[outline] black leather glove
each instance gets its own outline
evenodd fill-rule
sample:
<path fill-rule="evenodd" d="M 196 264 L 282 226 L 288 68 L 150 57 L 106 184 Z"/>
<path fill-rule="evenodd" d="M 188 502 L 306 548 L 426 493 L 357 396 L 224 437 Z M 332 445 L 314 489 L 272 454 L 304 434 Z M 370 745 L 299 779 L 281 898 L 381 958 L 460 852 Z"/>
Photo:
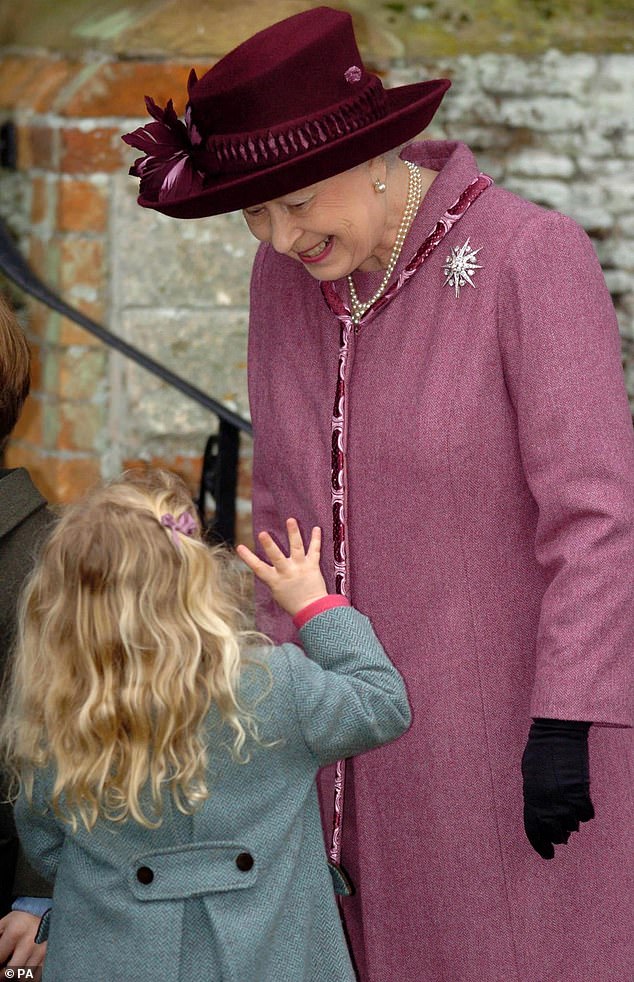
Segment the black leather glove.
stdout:
<path fill-rule="evenodd" d="M 546 860 L 554 857 L 554 845 L 567 843 L 570 833 L 579 829 L 579 823 L 591 820 L 595 815 L 589 792 L 588 733 L 591 723 L 550 719 L 534 719 L 522 760 L 522 771 L 524 786 L 524 824 L 527 837 L 533 848 Z"/>

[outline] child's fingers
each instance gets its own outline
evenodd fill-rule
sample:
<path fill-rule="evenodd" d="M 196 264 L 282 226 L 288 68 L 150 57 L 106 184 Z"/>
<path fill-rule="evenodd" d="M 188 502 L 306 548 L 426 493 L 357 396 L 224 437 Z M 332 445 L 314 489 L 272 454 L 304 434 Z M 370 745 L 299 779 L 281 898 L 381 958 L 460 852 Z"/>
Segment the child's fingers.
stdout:
<path fill-rule="evenodd" d="M 293 518 L 288 518 L 286 524 L 291 557 L 296 558 L 304 558 L 306 553 L 297 521 Z"/>
<path fill-rule="evenodd" d="M 321 527 L 314 527 L 311 531 L 311 536 L 309 546 L 306 555 L 312 559 L 319 561 L 321 548 Z"/>
<path fill-rule="evenodd" d="M 257 576 L 264 581 L 268 580 L 273 571 L 272 568 L 261 560 L 246 546 L 241 544 L 236 547 L 236 553 L 241 559 L 253 572 Z"/>
<path fill-rule="evenodd" d="M 283 561 L 287 558 L 274 541 L 268 532 L 263 531 L 258 534 L 259 541 L 267 558 L 274 564 L 277 564 Z"/>

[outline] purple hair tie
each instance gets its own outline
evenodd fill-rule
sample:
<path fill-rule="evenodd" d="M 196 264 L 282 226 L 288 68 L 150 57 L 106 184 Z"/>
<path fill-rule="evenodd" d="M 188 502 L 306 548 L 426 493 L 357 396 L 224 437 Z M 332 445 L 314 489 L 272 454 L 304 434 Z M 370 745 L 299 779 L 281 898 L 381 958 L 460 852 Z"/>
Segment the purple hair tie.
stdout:
<path fill-rule="evenodd" d="M 195 520 L 189 512 L 183 512 L 177 519 L 171 513 L 167 513 L 161 516 L 160 521 L 161 525 L 167 528 L 171 529 L 174 543 L 178 548 L 179 540 L 177 532 L 192 538 L 198 527 Z"/>

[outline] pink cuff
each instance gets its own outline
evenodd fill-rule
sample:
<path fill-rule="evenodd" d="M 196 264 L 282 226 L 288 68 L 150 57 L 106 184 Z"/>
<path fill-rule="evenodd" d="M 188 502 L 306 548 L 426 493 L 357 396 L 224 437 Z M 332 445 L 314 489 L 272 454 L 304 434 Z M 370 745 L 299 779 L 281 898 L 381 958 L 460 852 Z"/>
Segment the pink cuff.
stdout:
<path fill-rule="evenodd" d="M 327 595 L 303 607 L 293 618 L 293 623 L 298 630 L 302 628 L 310 619 L 323 612 L 332 608 L 344 606 L 350 606 L 350 602 L 346 597 L 339 595 Z"/>

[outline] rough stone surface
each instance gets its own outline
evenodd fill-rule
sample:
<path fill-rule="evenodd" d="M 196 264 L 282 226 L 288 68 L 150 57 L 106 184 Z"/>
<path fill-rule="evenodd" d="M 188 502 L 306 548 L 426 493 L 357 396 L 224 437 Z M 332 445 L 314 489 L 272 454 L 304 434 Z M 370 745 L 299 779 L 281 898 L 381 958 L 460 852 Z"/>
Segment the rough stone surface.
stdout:
<path fill-rule="evenodd" d="M 513 162 L 513 169 L 515 174 L 520 176 L 546 178 L 559 178 L 564 179 L 571 178 L 575 173 L 575 163 L 570 156 L 553 154 L 539 150 L 527 150 L 517 154 Z"/>
<path fill-rule="evenodd" d="M 376 60 L 404 57 L 411 59 L 503 50 L 510 54 L 530 56 L 553 47 L 568 52 L 632 51 L 631 10 L 626 0 L 498 0 L 476 3 L 472 0 L 429 0 L 419 3 L 378 0 L 343 0 L 332 5 L 351 11 L 364 56 Z M 37 48 L 52 47 L 69 55 L 88 47 L 101 54 L 143 57 L 162 56 L 219 57 L 249 35 L 278 20 L 315 5 L 311 0 L 222 0 L 99 0 L 23 0 L 0 6 L 0 43 Z"/>
<path fill-rule="evenodd" d="M 246 371 L 246 310 L 189 310 L 149 308 L 124 310 L 121 321 L 121 335 L 151 356 L 163 361 L 175 372 L 242 415 L 248 411 L 244 382 Z M 121 424 L 128 423 L 122 431 L 124 455 L 142 457 L 146 454 L 202 451 L 207 436 L 216 429 L 215 417 L 180 395 L 160 380 L 134 365 L 128 364 L 123 369 L 125 399 L 119 407 L 112 407 Z"/>
<path fill-rule="evenodd" d="M 188 221 L 179 221 L 163 216 L 148 209 L 141 209 L 136 205 L 137 182 L 122 174 L 115 181 L 113 199 L 113 227 L 117 248 L 117 292 L 123 307 L 154 305 L 180 307 L 249 307 L 248 278 L 245 273 L 251 266 L 257 245 L 239 213 Z"/>
<path fill-rule="evenodd" d="M 516 57 L 493 54 L 486 54 L 478 58 L 477 66 L 473 65 L 472 59 L 464 59 L 465 68 L 471 74 L 475 68 L 477 78 L 484 91 L 499 96 L 516 96 L 522 99 L 540 97 L 547 93 L 549 97 L 579 98 L 583 96 L 587 82 L 598 72 L 596 58 L 587 54 L 565 55 L 561 51 L 550 49 L 527 68 L 525 61 Z"/>
<path fill-rule="evenodd" d="M 249 272 L 257 246 L 239 213 L 210 219 L 178 222 L 136 206 L 136 183 L 122 174 L 113 181 L 111 234 L 118 245 L 114 257 L 112 322 L 114 331 L 247 419 L 248 401 L 246 390 L 246 351 L 249 293 Z M 121 399 L 111 402 L 110 431 L 116 435 L 109 452 L 108 468 L 117 471 L 127 458 L 146 459 L 184 454 L 201 455 L 208 436 L 218 428 L 216 418 L 141 369 L 116 359 L 112 370 Z"/>

